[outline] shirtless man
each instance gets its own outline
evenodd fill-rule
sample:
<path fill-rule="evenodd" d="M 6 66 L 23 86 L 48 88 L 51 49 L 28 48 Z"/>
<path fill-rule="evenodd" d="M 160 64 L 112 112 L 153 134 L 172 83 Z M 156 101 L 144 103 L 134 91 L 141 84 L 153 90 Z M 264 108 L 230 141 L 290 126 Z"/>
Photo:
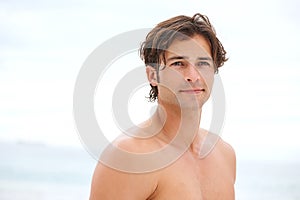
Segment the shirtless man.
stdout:
<path fill-rule="evenodd" d="M 165 164 L 155 169 L 136 172 L 128 170 L 119 170 L 100 160 L 95 170 L 92 182 L 90 200 L 229 200 L 235 199 L 234 190 L 236 167 L 236 160 L 234 150 L 218 136 L 200 128 L 201 108 L 210 95 L 214 79 L 214 75 L 226 60 L 224 48 L 217 38 L 213 29 L 207 17 L 197 13 L 194 17 L 178 16 L 160 23 L 148 34 L 140 50 L 141 56 L 145 63 L 147 76 L 151 87 L 150 100 L 158 100 L 158 106 L 156 112 L 149 120 L 130 130 L 131 136 L 123 136 L 117 139 L 113 145 L 129 153 L 145 155 L 150 153 L 157 152 L 165 148 L 172 149 L 167 153 L 161 153 L 160 159 L 147 160 L 140 166 L 155 166 L 160 162 Z M 133 158 L 120 158 L 115 150 L 108 150 L 102 158 L 109 158 L 123 164 L 132 169 L 137 165 Z M 177 155 L 167 165 L 164 161 L 172 155 Z M 208 138 L 214 138 L 212 143 L 207 142 Z M 200 149 L 207 152 L 201 156 Z M 145 138 L 145 133 L 150 135 Z"/>

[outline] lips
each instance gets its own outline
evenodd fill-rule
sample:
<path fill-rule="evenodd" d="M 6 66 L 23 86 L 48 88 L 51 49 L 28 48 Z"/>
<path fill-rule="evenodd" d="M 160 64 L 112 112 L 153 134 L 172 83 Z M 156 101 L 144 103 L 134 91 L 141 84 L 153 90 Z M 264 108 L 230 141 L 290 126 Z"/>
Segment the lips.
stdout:
<path fill-rule="evenodd" d="M 179 90 L 179 92 L 186 93 L 198 93 L 203 92 L 206 90 L 201 88 L 197 88 L 195 89 L 189 89 L 183 90 Z"/>

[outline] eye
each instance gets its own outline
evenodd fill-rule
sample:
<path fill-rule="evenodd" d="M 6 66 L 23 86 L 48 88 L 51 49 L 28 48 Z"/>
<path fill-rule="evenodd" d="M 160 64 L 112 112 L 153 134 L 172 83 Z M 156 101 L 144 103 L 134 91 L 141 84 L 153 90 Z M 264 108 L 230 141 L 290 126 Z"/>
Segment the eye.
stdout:
<path fill-rule="evenodd" d="M 171 66 L 184 66 L 183 62 L 179 61 L 177 61 L 173 63 L 172 62 Z"/>
<path fill-rule="evenodd" d="M 198 63 L 197 66 L 202 67 L 202 66 L 209 67 L 212 65 L 210 63 L 205 61 L 202 61 Z"/>

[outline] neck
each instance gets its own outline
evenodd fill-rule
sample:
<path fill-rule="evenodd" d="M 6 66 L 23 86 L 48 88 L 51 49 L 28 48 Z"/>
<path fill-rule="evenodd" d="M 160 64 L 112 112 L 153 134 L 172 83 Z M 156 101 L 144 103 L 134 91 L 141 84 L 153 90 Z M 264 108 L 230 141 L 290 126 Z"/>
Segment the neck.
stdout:
<path fill-rule="evenodd" d="M 198 133 L 200 123 L 201 113 L 201 108 L 183 108 L 177 105 L 163 104 L 159 102 L 157 110 L 155 115 L 161 125 L 161 133 L 158 135 L 161 139 L 168 143 L 176 137 L 177 142 L 181 143 L 182 141 L 185 145 L 187 144 L 191 144 L 196 137 Z"/>

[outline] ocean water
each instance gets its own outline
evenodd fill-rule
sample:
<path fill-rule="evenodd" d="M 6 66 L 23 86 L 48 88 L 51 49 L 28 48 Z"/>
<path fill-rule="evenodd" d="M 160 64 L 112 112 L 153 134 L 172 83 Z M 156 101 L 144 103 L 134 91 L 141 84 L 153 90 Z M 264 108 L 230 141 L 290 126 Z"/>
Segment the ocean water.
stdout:
<path fill-rule="evenodd" d="M 90 186 L 92 176 L 96 163 L 85 150 L 78 148 L 71 148 L 53 147 L 42 145 L 14 144 L 0 143 L 0 200 L 83 200 L 89 198 Z M 236 200 L 300 200 L 300 162 L 294 161 L 284 162 L 286 161 L 262 161 L 238 160 L 237 165 L 236 196 Z"/>
<path fill-rule="evenodd" d="M 91 178 L 96 164 L 96 161 L 92 159 L 86 151 L 82 149 L 73 148 L 51 147 L 43 145 L 15 144 L 10 144 L 0 143 L 0 200 L 39 200 L 67 200 L 71 199 L 76 200 L 88 199 L 89 195 Z"/>
<path fill-rule="evenodd" d="M 236 199 L 247 200 L 300 200 L 300 159 L 292 161 L 285 161 L 279 160 L 275 161 L 269 160 L 270 161 L 262 160 L 257 161 L 249 160 L 242 160 L 237 162 Z"/>

